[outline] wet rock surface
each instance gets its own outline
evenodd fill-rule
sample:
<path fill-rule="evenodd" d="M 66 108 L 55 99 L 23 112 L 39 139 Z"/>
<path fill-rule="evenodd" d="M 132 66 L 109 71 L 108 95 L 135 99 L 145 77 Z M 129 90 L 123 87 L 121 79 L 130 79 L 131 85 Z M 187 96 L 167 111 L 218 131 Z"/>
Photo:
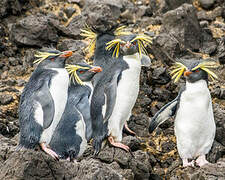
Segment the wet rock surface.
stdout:
<path fill-rule="evenodd" d="M 67 1 L 59 0 L 38 1 L 34 0 L 24 1 L 18 0 L 14 1 L 8 0 L 1 0 L 0 5 L 0 116 L 0 179 L 6 180 L 17 179 L 114 179 L 144 180 L 154 179 L 225 179 L 225 67 L 225 50 L 224 46 L 225 40 L 225 26 L 224 17 L 225 1 L 204 0 L 192 1 L 175 0 L 169 1 L 163 0 L 157 1 L 139 0 L 141 1 L 123 0 L 100 1 L 96 0 L 71 0 Z M 48 156 L 37 147 L 35 150 L 23 150 L 16 152 L 18 141 L 19 126 L 17 113 L 19 101 L 22 90 L 35 67 L 33 64 L 35 52 L 44 47 L 54 47 L 62 51 L 67 50 L 76 50 L 67 62 L 71 64 L 92 58 L 85 51 L 88 42 L 80 36 L 80 28 L 84 27 L 86 23 L 94 26 L 98 30 L 103 31 L 117 25 L 126 25 L 134 32 L 144 32 L 153 37 L 153 45 L 147 49 L 152 60 L 152 67 L 143 67 L 141 73 L 140 92 L 128 124 L 131 130 L 136 131 L 136 137 L 124 133 L 122 142 L 131 148 L 131 154 L 107 145 L 97 156 L 93 155 L 94 151 L 90 145 L 81 158 L 75 162 L 57 161 Z M 173 83 L 169 74 L 169 68 L 176 58 L 212 58 L 218 60 L 221 65 L 215 72 L 220 79 L 208 84 L 211 92 L 216 126 L 216 136 L 211 150 L 207 156 L 207 160 L 212 163 L 203 167 L 183 168 L 176 147 L 176 140 L 174 134 L 174 119 L 172 118 L 163 124 L 151 134 L 148 133 L 148 127 L 152 117 L 161 107 L 176 97 L 180 87 L 185 82 L 182 78 L 178 84 Z"/>

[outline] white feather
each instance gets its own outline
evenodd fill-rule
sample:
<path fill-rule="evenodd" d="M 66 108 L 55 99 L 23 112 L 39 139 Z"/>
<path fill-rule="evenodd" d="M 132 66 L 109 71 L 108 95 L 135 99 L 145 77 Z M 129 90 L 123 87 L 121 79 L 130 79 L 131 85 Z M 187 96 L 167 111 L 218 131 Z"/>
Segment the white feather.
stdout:
<path fill-rule="evenodd" d="M 63 68 L 51 68 L 51 69 L 56 71 L 59 73 L 52 77 L 50 88 L 50 92 L 54 101 L 55 111 L 55 112 L 52 124 L 46 129 L 43 132 L 41 136 L 40 143 L 44 142 L 48 145 L 50 141 L 54 131 L 60 120 L 65 108 L 67 100 L 68 94 L 69 77 L 67 71 Z"/>
<path fill-rule="evenodd" d="M 78 157 L 82 155 L 85 150 L 87 146 L 87 141 L 85 137 L 86 126 L 82 115 L 79 111 L 80 116 L 80 120 L 77 122 L 75 127 L 77 135 L 79 135 L 82 139 L 82 141 L 80 145 L 80 150 L 78 154 Z"/>
<path fill-rule="evenodd" d="M 136 101 L 139 91 L 139 83 L 141 68 L 141 61 L 139 57 L 139 56 L 138 52 L 137 54 L 128 56 L 124 56 L 124 60 L 128 63 L 129 67 L 130 68 L 122 72 L 121 80 L 119 82 L 117 89 L 117 94 L 115 106 L 114 108 L 111 116 L 108 123 L 109 135 L 112 135 L 115 139 L 117 141 L 121 141 L 122 139 L 122 130 L 125 123 L 129 118 L 131 114 L 132 109 Z"/>
<path fill-rule="evenodd" d="M 43 110 L 41 104 L 37 101 L 35 101 L 35 107 L 34 118 L 36 122 L 42 126 L 43 126 Z"/>
<path fill-rule="evenodd" d="M 205 80 L 200 80 L 194 83 L 186 82 L 186 90 L 181 94 L 179 108 L 175 120 L 175 133 L 177 140 L 177 145 L 178 151 L 182 159 L 183 158 L 194 158 L 200 155 L 204 155 L 208 153 L 211 148 L 215 135 L 215 131 L 216 129 L 214 120 L 212 107 L 211 96 Z"/>

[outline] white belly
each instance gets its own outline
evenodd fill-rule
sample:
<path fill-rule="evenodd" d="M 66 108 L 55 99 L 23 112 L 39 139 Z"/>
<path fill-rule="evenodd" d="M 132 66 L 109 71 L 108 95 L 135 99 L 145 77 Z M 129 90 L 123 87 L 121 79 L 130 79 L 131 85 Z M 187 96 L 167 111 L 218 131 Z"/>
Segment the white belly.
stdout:
<path fill-rule="evenodd" d="M 80 150 L 77 156 L 78 156 L 78 157 L 82 155 L 85 150 L 87 146 L 87 141 L 85 137 L 86 126 L 82 115 L 79 111 L 81 119 L 82 120 L 80 120 L 76 123 L 76 127 L 75 127 L 77 135 L 79 135 L 82 139 L 82 141 L 80 145 Z"/>
<path fill-rule="evenodd" d="M 183 158 L 193 158 L 202 155 L 207 154 L 211 148 L 215 135 L 215 128 L 216 130 L 213 114 L 211 99 L 210 93 L 207 86 L 206 81 L 202 80 L 195 83 L 186 83 L 186 90 L 182 93 L 180 101 L 179 109 L 178 109 L 175 121 L 175 133 L 177 140 L 177 145 L 178 151 L 182 159 Z"/>
<path fill-rule="evenodd" d="M 128 56 L 124 57 L 124 59 L 129 65 L 129 69 L 126 70 L 122 72 L 121 80 L 119 82 L 117 89 L 117 94 L 115 106 L 113 110 L 113 112 L 110 118 L 108 123 L 109 135 L 112 135 L 115 139 L 117 141 L 121 141 L 122 139 L 122 130 L 126 120 L 128 120 L 131 114 L 132 109 L 136 101 L 139 91 L 139 83 L 141 68 L 141 63 L 140 59 L 137 59 L 138 56 L 134 55 L 135 56 Z"/>
<path fill-rule="evenodd" d="M 50 141 L 53 133 L 60 120 L 65 108 L 67 100 L 68 93 L 69 77 L 67 71 L 63 68 L 51 68 L 54 70 L 58 72 L 59 73 L 52 78 L 50 88 L 50 92 L 54 101 L 55 111 L 55 112 L 52 124 L 46 129 L 43 132 L 41 136 L 40 143 L 43 142 L 47 143 L 48 145 Z"/>

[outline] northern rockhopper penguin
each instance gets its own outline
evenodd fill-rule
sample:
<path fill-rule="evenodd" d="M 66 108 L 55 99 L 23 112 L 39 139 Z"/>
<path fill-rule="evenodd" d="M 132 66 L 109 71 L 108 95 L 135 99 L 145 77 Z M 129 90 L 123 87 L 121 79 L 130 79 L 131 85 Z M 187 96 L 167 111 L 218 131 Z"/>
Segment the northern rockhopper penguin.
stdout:
<path fill-rule="evenodd" d="M 213 78 L 217 78 L 216 74 L 215 74 L 208 68 L 213 68 L 218 67 L 218 63 L 214 61 L 210 60 L 201 60 L 192 59 L 188 60 L 181 60 L 180 62 L 176 62 L 171 73 L 173 80 L 174 78 L 176 83 L 183 74 L 186 79 L 185 87 L 181 89 L 177 97 L 172 101 L 167 104 L 163 107 L 155 114 L 150 123 L 149 130 L 150 133 L 159 125 L 172 116 L 175 116 L 175 133 L 177 144 L 178 152 L 183 162 L 183 166 L 194 166 L 195 162 L 198 166 L 202 166 L 208 163 L 205 156 L 210 150 L 212 146 L 214 140 L 216 128 L 214 120 L 212 105 L 212 101 L 210 93 L 208 87 L 208 76 Z M 193 159 L 190 163 L 189 159 Z"/>
<path fill-rule="evenodd" d="M 103 140 L 107 138 L 110 144 L 113 146 L 121 148 L 127 151 L 130 151 L 129 147 L 121 143 L 122 137 L 122 132 L 123 128 L 130 116 L 138 95 L 139 89 L 139 81 L 141 69 L 141 66 L 149 66 L 151 62 L 149 57 L 143 54 L 145 51 L 144 44 L 151 44 L 151 37 L 144 35 L 135 35 L 126 31 L 121 27 L 114 30 L 103 32 L 97 32 L 96 39 L 96 45 L 94 55 L 94 65 L 100 66 L 104 69 L 102 72 L 97 74 L 93 79 L 93 84 L 94 88 L 91 103 L 91 113 L 93 124 L 93 142 L 95 153 L 99 152 L 101 148 Z M 128 131 L 132 132 L 129 128 Z"/>
<path fill-rule="evenodd" d="M 82 155 L 87 146 L 87 142 L 91 139 L 92 133 L 92 125 L 90 113 L 90 107 L 89 98 L 91 94 L 91 80 L 95 74 L 102 71 L 101 67 L 93 66 L 89 65 L 85 63 L 80 63 L 75 65 L 67 65 L 66 68 L 69 74 L 71 79 L 68 91 L 68 98 L 66 106 L 63 114 L 60 121 L 55 130 L 52 136 L 49 146 L 58 154 L 60 158 L 65 159 L 72 161 L 77 157 Z"/>
<path fill-rule="evenodd" d="M 47 147 L 64 111 L 66 105 L 69 82 L 69 76 L 65 68 L 65 63 L 66 59 L 72 55 L 72 51 L 67 51 L 61 52 L 57 50 L 50 50 L 46 51 L 40 52 L 35 56 L 39 58 L 33 63 L 38 63 L 38 65 L 32 74 L 29 80 L 24 88 L 20 99 L 19 110 L 20 138 L 18 149 L 22 147 L 29 148 L 34 148 L 36 144 L 40 144 L 42 150 L 47 153 L 55 159 L 58 159 L 58 155 L 54 151 Z"/>

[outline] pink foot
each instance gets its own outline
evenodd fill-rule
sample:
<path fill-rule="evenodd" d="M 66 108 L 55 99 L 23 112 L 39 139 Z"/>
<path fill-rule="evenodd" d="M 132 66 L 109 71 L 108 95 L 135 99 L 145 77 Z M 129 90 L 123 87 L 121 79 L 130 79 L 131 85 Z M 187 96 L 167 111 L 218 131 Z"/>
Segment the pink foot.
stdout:
<path fill-rule="evenodd" d="M 130 134 L 135 135 L 137 134 L 129 128 L 127 122 L 127 120 L 124 125 L 124 127 Z"/>
<path fill-rule="evenodd" d="M 109 136 L 108 139 L 108 140 L 112 146 L 117 147 L 123 149 L 128 152 L 130 151 L 130 148 L 127 146 L 121 143 L 117 142 L 114 141 L 113 137 Z"/>
<path fill-rule="evenodd" d="M 202 166 L 209 163 L 206 159 L 205 156 L 206 155 L 202 155 L 198 157 L 196 161 L 196 164 L 201 167 Z"/>
<path fill-rule="evenodd" d="M 190 162 L 187 161 L 189 160 L 185 158 L 181 160 L 183 161 L 183 167 L 187 167 L 190 166 L 194 167 L 194 160 L 193 160 Z"/>
<path fill-rule="evenodd" d="M 51 149 L 46 147 L 45 143 L 40 143 L 41 149 L 52 157 L 56 160 L 59 160 L 59 158 L 57 154 L 52 150 Z"/>

